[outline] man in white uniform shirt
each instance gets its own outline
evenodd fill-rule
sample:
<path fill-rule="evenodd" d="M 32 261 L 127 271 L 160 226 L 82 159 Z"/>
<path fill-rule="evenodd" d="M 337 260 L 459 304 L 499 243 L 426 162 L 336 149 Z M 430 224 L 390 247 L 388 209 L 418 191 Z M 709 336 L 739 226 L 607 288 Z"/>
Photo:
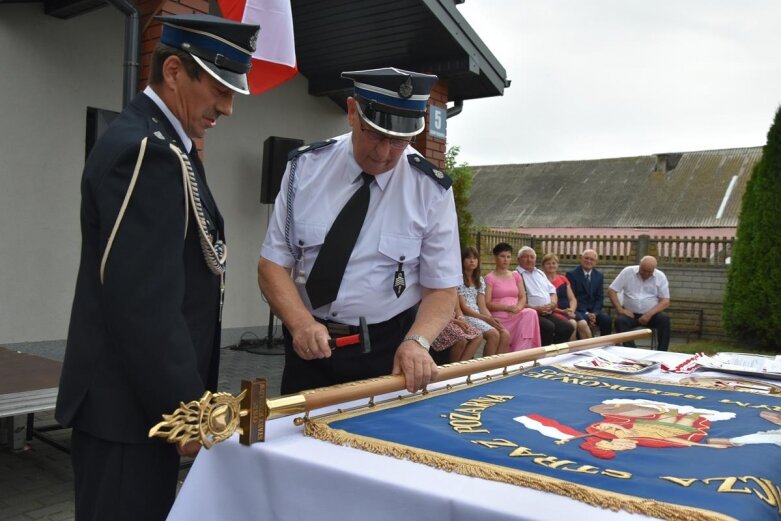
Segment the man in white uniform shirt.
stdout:
<path fill-rule="evenodd" d="M 408 391 L 421 389 L 436 376 L 436 366 L 428 352 L 429 344 L 449 321 L 457 298 L 455 288 L 462 283 L 457 222 L 450 179 L 410 147 L 413 137 L 424 130 L 427 101 L 437 77 L 391 68 L 343 73 L 343 77 L 354 81 L 354 96 L 347 98 L 347 118 L 351 133 L 303 147 L 291 154 L 258 263 L 259 287 L 284 325 L 286 356 L 281 388 L 282 394 L 387 374 L 404 374 Z M 369 325 L 371 353 L 363 353 L 360 345 L 330 349 L 328 339 L 355 333 L 362 316 Z M 362 206 L 361 216 L 343 214 Z"/>
<path fill-rule="evenodd" d="M 671 327 L 669 316 L 663 312 L 670 304 L 670 297 L 668 281 L 666 275 L 656 268 L 657 262 L 655 258 L 650 255 L 642 258 L 639 265 L 625 267 L 611 284 L 608 290 L 609 297 L 618 314 L 616 321 L 616 332 L 628 331 L 639 326 L 649 327 L 657 330 L 658 350 L 667 351 L 669 346 Z M 618 297 L 619 293 L 623 293 L 623 304 Z M 624 344 L 634 347 L 634 342 Z"/>
<path fill-rule="evenodd" d="M 569 321 L 553 314 L 557 306 L 557 299 L 556 290 L 543 271 L 535 267 L 536 259 L 536 252 L 530 246 L 523 246 L 518 253 L 518 265 L 517 270 L 523 278 L 527 297 L 527 307 L 534 309 L 538 315 L 540 330 L 540 334 L 543 346 L 566 342 L 572 335 L 574 329 Z"/>

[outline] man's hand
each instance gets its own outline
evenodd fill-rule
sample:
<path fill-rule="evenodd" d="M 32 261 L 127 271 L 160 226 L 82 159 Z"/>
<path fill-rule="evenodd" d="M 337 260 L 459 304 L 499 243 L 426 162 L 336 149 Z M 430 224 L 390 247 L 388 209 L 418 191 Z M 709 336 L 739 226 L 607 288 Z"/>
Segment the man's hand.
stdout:
<path fill-rule="evenodd" d="M 646 326 L 650 321 L 653 317 L 655 315 L 650 313 L 646 313 L 639 317 L 638 319 L 638 323 L 644 326 Z"/>
<path fill-rule="evenodd" d="M 622 308 L 619 312 L 619 314 L 626 316 L 630 318 L 634 318 L 634 313 L 631 311 L 625 308 Z"/>
<path fill-rule="evenodd" d="M 328 343 L 330 336 L 326 327 L 313 319 L 290 332 L 293 337 L 293 347 L 298 356 L 305 360 L 328 358 L 331 356 L 331 349 Z"/>
<path fill-rule="evenodd" d="M 588 322 L 590 326 L 595 326 L 596 324 L 596 318 L 597 318 L 595 313 L 588 313 Z"/>
<path fill-rule="evenodd" d="M 438 372 L 437 367 L 427 350 L 423 348 L 414 341 L 408 340 L 401 343 L 396 352 L 394 359 L 392 374 L 396 375 L 403 374 L 406 381 L 406 388 L 408 392 L 413 392 L 422 389 L 434 379 Z"/>
<path fill-rule="evenodd" d="M 544 316 L 550 315 L 552 312 L 552 305 L 550 304 L 545 304 L 547 305 L 535 306 L 532 308 L 535 309 L 539 315 Z"/>
<path fill-rule="evenodd" d="M 197 441 L 191 441 L 183 446 L 177 443 L 176 445 L 177 451 L 180 457 L 190 457 L 194 458 L 201 449 L 201 444 Z"/>

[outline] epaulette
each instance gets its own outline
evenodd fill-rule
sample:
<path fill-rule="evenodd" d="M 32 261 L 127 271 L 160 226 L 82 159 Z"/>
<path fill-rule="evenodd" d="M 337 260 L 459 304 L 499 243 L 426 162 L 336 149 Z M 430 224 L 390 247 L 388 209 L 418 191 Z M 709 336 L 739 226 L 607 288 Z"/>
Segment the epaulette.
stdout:
<path fill-rule="evenodd" d="M 324 141 L 316 142 L 302 146 L 290 151 L 288 155 L 288 161 L 290 161 L 302 154 L 323 148 L 330 145 L 336 143 L 336 139 L 329 139 Z"/>
<path fill-rule="evenodd" d="M 172 138 L 168 133 L 158 117 L 152 116 L 149 121 L 149 135 L 166 144 L 173 144 L 180 148 L 183 148 L 181 143 L 176 139 Z"/>
<path fill-rule="evenodd" d="M 420 155 L 416 154 L 409 154 L 407 157 L 410 165 L 420 170 L 439 184 L 446 190 L 452 186 L 452 179 L 446 174 Z"/>

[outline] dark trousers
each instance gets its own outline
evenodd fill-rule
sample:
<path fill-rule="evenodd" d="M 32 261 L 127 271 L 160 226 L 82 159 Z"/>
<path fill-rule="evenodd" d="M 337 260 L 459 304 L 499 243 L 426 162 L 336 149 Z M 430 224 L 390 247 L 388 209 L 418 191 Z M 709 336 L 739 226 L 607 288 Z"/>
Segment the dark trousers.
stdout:
<path fill-rule="evenodd" d="M 330 358 L 310 360 L 304 360 L 295 353 L 292 346 L 292 337 L 287 328 L 283 328 L 285 347 L 285 365 L 282 378 L 281 391 L 282 395 L 295 393 L 300 391 L 379 376 L 391 374 L 396 350 L 413 323 L 417 312 L 417 305 L 384 322 L 368 326 L 371 343 L 371 353 L 364 353 L 359 345 L 347 346 L 334 349 Z M 357 328 L 350 328 L 349 334 L 357 333 Z M 336 338 L 335 334 L 331 332 L 331 337 Z M 328 321 L 319 321 L 327 325 Z"/>
<path fill-rule="evenodd" d="M 179 457 L 174 445 L 157 441 L 150 443 L 131 444 L 117 443 L 94 437 L 82 431 L 73 428 L 71 439 L 71 451 L 75 489 L 75 521 L 165 521 L 175 498 L 179 466 Z"/>
<path fill-rule="evenodd" d="M 671 332 L 671 324 L 669 316 L 665 313 L 661 312 L 653 316 L 646 327 L 656 330 L 657 336 L 658 350 L 663 351 L 668 351 Z M 619 315 L 616 319 L 616 331 L 620 333 L 640 327 L 645 327 L 640 324 L 638 320 L 643 314 L 634 313 L 634 319 L 624 315 Z M 624 343 L 625 346 L 632 347 L 636 347 L 634 341 Z"/>
<path fill-rule="evenodd" d="M 568 341 L 572 334 L 574 329 L 568 320 L 552 314 L 550 315 L 538 315 L 539 320 L 541 340 L 543 346 L 560 343 L 564 343 Z"/>
<path fill-rule="evenodd" d="M 612 330 L 611 325 L 611 320 L 610 316 L 602 312 L 598 312 L 600 313 L 596 313 L 596 322 L 599 328 L 601 337 L 602 336 L 610 335 Z"/>

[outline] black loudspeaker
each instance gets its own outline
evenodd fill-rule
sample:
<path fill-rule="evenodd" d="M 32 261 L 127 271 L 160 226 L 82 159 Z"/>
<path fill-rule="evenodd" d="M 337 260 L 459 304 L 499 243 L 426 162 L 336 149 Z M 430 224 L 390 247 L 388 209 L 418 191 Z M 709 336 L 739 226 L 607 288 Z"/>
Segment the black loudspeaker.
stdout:
<path fill-rule="evenodd" d="M 262 172 L 260 198 L 260 202 L 264 204 L 273 204 L 280 190 L 281 182 L 283 176 L 286 168 L 288 153 L 292 150 L 303 145 L 303 140 L 299 139 L 271 136 L 265 140 L 264 145 L 262 164 Z"/>
<path fill-rule="evenodd" d="M 118 112 L 90 107 L 87 107 L 85 146 L 85 160 L 97 140 L 119 114 Z"/>

